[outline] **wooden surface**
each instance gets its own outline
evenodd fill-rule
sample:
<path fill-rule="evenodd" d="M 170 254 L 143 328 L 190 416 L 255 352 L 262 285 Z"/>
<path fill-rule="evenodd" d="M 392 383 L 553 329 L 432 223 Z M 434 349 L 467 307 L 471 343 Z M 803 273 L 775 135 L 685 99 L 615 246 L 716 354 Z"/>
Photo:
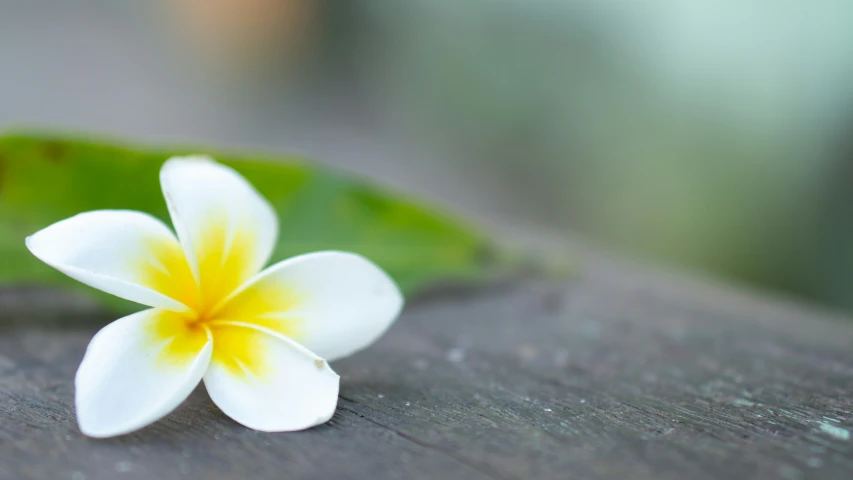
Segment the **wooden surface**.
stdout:
<path fill-rule="evenodd" d="M 444 290 L 412 303 L 386 337 L 368 351 L 332 365 L 343 376 L 338 410 L 330 423 L 299 434 L 265 434 L 240 427 L 217 410 L 201 387 L 171 416 L 137 433 L 105 441 L 85 438 L 77 430 L 73 408 L 73 376 L 90 337 L 104 318 L 79 305 L 65 306 L 66 313 L 57 318 L 39 295 L 18 291 L 1 293 L 0 361 L 0 479 L 338 479 L 551 479 L 853 479 L 853 321 L 692 281 L 601 264 L 587 266 L 577 278 L 564 284 L 528 281 L 471 291 Z"/>

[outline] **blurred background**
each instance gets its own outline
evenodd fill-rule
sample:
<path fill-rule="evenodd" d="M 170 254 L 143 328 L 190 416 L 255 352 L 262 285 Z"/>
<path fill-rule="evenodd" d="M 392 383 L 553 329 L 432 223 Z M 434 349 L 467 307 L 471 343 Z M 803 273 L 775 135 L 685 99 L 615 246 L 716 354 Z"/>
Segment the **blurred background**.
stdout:
<path fill-rule="evenodd" d="M 198 143 L 259 150 L 295 152 L 414 193 L 494 227 L 529 237 L 548 237 L 791 294 L 836 307 L 853 309 L 853 1 L 726 0 L 706 1 L 664 0 L 167 0 L 140 2 L 112 0 L 0 0 L 0 131 L 29 127 L 111 134 L 139 141 Z"/>

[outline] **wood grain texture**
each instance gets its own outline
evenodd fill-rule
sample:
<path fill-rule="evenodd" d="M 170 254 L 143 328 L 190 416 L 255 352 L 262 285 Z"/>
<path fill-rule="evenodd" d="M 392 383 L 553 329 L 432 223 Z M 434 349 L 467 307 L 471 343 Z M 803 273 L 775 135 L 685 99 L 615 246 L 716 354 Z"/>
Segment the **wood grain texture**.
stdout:
<path fill-rule="evenodd" d="M 853 479 L 853 322 L 781 301 L 764 299 L 685 279 L 594 262 L 569 283 L 527 281 L 471 292 L 449 289 L 412 303 L 386 337 L 367 351 L 333 365 L 343 378 L 338 410 L 330 423 L 299 434 L 265 434 L 240 427 L 217 410 L 202 388 L 169 417 L 135 434 L 108 440 L 86 439 L 77 430 L 73 408 L 73 376 L 87 344 L 103 317 L 82 304 L 67 305 L 67 316 L 51 314 L 61 302 L 34 310 L 33 302 L 45 295 L 23 291 L 1 293 L 0 380 L 0 478 L 5 479 L 395 479 L 771 479 Z"/>

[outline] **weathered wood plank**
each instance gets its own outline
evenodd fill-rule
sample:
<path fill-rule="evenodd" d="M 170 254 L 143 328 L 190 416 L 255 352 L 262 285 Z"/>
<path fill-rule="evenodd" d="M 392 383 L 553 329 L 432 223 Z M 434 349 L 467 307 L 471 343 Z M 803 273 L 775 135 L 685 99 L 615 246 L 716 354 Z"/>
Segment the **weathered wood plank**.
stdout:
<path fill-rule="evenodd" d="M 570 283 L 524 282 L 474 292 L 446 291 L 412 304 L 386 337 L 368 351 L 333 365 L 343 378 L 339 408 L 330 424 L 295 434 L 265 434 L 242 428 L 217 411 L 202 389 L 174 414 L 140 432 L 116 439 L 94 440 L 81 436 L 75 425 L 72 399 L 74 372 L 95 326 L 75 326 L 92 314 L 78 304 L 67 324 L 45 324 L 25 313 L 32 309 L 19 292 L 0 299 L 5 308 L 0 342 L 0 479 L 331 478 L 432 478 L 749 479 L 853 478 L 853 322 L 782 302 L 771 301 L 669 277 L 593 263 Z"/>

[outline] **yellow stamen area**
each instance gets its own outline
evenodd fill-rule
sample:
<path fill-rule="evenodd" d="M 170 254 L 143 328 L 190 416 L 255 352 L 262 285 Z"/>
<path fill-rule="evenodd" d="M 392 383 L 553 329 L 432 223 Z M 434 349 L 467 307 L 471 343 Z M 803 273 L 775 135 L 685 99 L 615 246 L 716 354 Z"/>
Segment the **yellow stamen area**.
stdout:
<path fill-rule="evenodd" d="M 160 350 L 157 361 L 162 365 L 172 366 L 177 365 L 187 365 L 195 359 L 206 343 L 208 339 L 205 329 L 201 325 L 188 323 L 186 317 L 176 313 L 167 311 L 160 311 L 151 321 L 148 331 L 149 335 L 148 342 L 150 346 L 159 346 Z"/>
<path fill-rule="evenodd" d="M 177 240 L 149 244 L 149 257 L 142 262 L 140 283 L 183 303 L 192 310 L 184 313 L 163 312 L 153 320 L 149 331 L 152 344 L 163 345 L 158 360 L 165 365 L 182 364 L 195 358 L 207 342 L 208 330 L 213 336 L 213 361 L 219 363 L 235 376 L 261 378 L 268 369 L 264 361 L 264 338 L 269 334 L 245 325 L 256 325 L 298 340 L 300 322 L 290 314 L 297 306 L 299 302 L 294 289 L 271 280 L 261 280 L 229 298 L 231 294 L 254 274 L 254 237 L 251 229 L 229 229 L 225 222 L 213 223 L 194 245 L 198 266 L 198 281 L 194 275 Z M 229 325 L 228 322 L 239 322 L 242 326 Z"/>

